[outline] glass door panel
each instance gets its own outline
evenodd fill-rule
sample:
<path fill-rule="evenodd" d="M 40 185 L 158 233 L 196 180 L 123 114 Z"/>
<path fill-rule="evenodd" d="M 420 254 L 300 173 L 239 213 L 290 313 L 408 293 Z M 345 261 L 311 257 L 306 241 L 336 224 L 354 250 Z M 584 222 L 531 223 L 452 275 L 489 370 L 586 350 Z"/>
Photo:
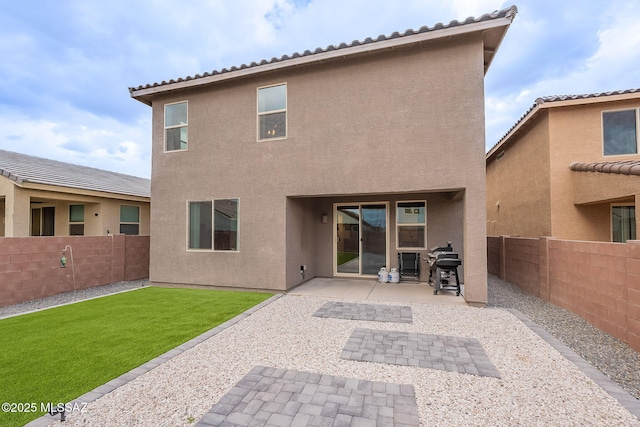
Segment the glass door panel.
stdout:
<path fill-rule="evenodd" d="M 381 267 L 386 266 L 387 256 L 387 204 L 364 204 L 361 205 L 336 206 L 336 273 L 341 274 L 366 275 L 376 275 Z"/>
<path fill-rule="evenodd" d="M 361 275 L 376 275 L 380 268 L 386 266 L 386 248 L 387 244 L 386 239 L 386 205 L 363 205 L 361 208 L 361 269 Z"/>
<path fill-rule="evenodd" d="M 46 207 L 42 209 L 42 236 L 54 236 L 55 220 L 55 207 Z"/>
<path fill-rule="evenodd" d="M 359 206 L 339 206 L 337 209 L 337 218 L 336 261 L 337 273 L 344 273 L 359 274 L 359 263 L 360 259 L 359 255 L 360 229 L 360 217 Z"/>

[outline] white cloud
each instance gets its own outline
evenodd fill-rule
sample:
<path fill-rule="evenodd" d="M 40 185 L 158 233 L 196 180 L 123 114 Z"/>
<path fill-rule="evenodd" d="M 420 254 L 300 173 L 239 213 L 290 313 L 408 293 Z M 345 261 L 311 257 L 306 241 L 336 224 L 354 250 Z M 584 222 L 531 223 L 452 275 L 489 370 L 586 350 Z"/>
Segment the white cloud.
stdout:
<path fill-rule="evenodd" d="M 132 126 L 126 125 L 112 119 L 99 117 L 80 111 L 69 110 L 69 121 L 53 121 L 46 119 L 34 119 L 28 116 L 8 113 L 0 114 L 0 148 L 10 151 L 16 151 L 31 155 L 143 177 L 150 177 L 150 122 L 143 118 Z"/>
<path fill-rule="evenodd" d="M 463 20 L 469 17 L 479 18 L 481 16 L 486 13 L 490 13 L 496 10 L 500 10 L 504 7 L 501 0 L 452 0 L 451 3 L 455 12 L 455 17 L 459 20 Z"/>
<path fill-rule="evenodd" d="M 537 31 L 533 31 L 533 23 L 545 18 L 537 15 L 516 18 L 505 42 L 506 49 L 499 51 L 500 65 L 514 72 L 507 83 L 510 90 L 499 90 L 487 93 L 486 106 L 487 125 L 486 140 L 487 147 L 491 147 L 520 119 L 539 97 L 558 95 L 593 93 L 636 88 L 640 87 L 640 34 L 637 30 L 637 23 L 640 16 L 640 5 L 634 2 L 615 1 L 603 3 L 587 27 L 583 23 L 573 31 L 570 24 L 576 23 L 579 19 L 545 22 L 540 22 L 550 30 L 562 25 L 568 26 L 559 35 L 549 40 L 544 46 L 535 47 Z M 591 52 L 588 56 L 571 58 L 571 53 L 560 50 L 592 38 L 595 42 L 584 53 Z M 529 72 L 529 79 L 519 78 L 518 72 Z M 520 23 L 527 32 L 515 31 Z M 511 60 L 519 61 L 520 65 L 505 63 Z M 572 8 L 566 7 L 564 14 L 571 14 Z M 534 55 L 525 55 L 531 50 L 540 52 Z M 560 35 L 571 36 L 569 40 L 560 39 Z M 514 57 L 511 53 L 517 48 L 518 54 Z M 553 72 L 545 72 L 546 68 Z M 496 67 L 497 61 L 491 66 Z M 496 76 L 490 75 L 490 80 Z M 580 19 L 586 18 L 581 14 Z"/>
<path fill-rule="evenodd" d="M 136 174 L 148 175 L 149 167 L 151 109 L 130 98 L 126 88 L 239 65 L 326 46 L 379 35 L 475 17 L 515 4 L 520 10 L 486 77 L 487 146 L 493 145 L 531 106 L 537 97 L 558 94 L 592 92 L 639 87 L 640 33 L 636 29 L 640 13 L 639 3 L 617 0 L 608 2 L 573 0 L 521 0 L 510 2 L 495 0 L 404 0 L 400 3 L 380 0 L 250 0 L 235 2 L 220 0 L 195 0 L 179 5 L 168 0 L 41 3 L 35 10 L 31 1 L 7 3 L 0 18 L 0 78 L 0 147 Z"/>

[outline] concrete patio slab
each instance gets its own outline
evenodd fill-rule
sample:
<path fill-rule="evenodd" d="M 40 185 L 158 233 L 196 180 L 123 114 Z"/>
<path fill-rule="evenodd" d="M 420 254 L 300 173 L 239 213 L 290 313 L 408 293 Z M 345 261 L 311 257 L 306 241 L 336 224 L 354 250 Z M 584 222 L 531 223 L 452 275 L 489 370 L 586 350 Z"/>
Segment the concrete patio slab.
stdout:
<path fill-rule="evenodd" d="M 437 295 L 433 295 L 433 288 L 425 282 L 417 283 L 380 283 L 373 279 L 339 278 L 314 278 L 286 292 L 288 295 L 311 296 L 325 297 L 343 299 L 355 299 L 373 301 L 417 303 L 456 305 L 466 306 L 467 304 L 463 296 L 456 296 L 454 291 L 442 291 Z"/>

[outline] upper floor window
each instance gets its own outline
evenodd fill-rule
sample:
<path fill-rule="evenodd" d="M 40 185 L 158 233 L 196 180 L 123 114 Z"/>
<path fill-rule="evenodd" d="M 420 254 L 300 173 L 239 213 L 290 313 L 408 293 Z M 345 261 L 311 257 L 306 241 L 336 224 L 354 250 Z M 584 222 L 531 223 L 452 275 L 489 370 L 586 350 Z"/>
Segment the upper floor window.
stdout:
<path fill-rule="evenodd" d="M 426 247 L 426 201 L 412 201 L 408 202 L 398 202 L 396 213 L 397 243 L 397 249 L 422 249 Z"/>
<path fill-rule="evenodd" d="M 69 235 L 80 235 L 80 236 L 84 235 L 84 205 L 69 205 Z"/>
<path fill-rule="evenodd" d="M 287 102 L 287 84 L 281 84 L 274 86 L 258 88 L 258 139 L 263 140 L 275 138 L 286 139 L 286 128 L 287 122 L 286 118 Z"/>
<path fill-rule="evenodd" d="M 120 205 L 120 233 L 128 235 L 139 235 L 140 212 L 140 208 L 136 206 L 132 206 Z"/>
<path fill-rule="evenodd" d="M 637 154 L 638 128 L 638 113 L 636 109 L 631 110 L 627 110 L 603 112 L 603 146 L 604 155 L 616 155 Z"/>
<path fill-rule="evenodd" d="M 188 102 L 182 102 L 165 105 L 165 151 L 186 150 L 188 142 Z"/>

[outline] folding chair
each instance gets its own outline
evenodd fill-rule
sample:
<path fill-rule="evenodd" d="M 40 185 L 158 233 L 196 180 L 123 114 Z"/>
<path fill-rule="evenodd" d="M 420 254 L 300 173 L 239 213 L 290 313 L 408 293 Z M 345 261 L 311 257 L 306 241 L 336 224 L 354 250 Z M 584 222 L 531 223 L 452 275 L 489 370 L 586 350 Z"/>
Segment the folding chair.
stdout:
<path fill-rule="evenodd" d="M 416 252 L 398 252 L 398 258 L 400 281 L 409 280 L 419 282 L 420 278 L 420 254 Z"/>

